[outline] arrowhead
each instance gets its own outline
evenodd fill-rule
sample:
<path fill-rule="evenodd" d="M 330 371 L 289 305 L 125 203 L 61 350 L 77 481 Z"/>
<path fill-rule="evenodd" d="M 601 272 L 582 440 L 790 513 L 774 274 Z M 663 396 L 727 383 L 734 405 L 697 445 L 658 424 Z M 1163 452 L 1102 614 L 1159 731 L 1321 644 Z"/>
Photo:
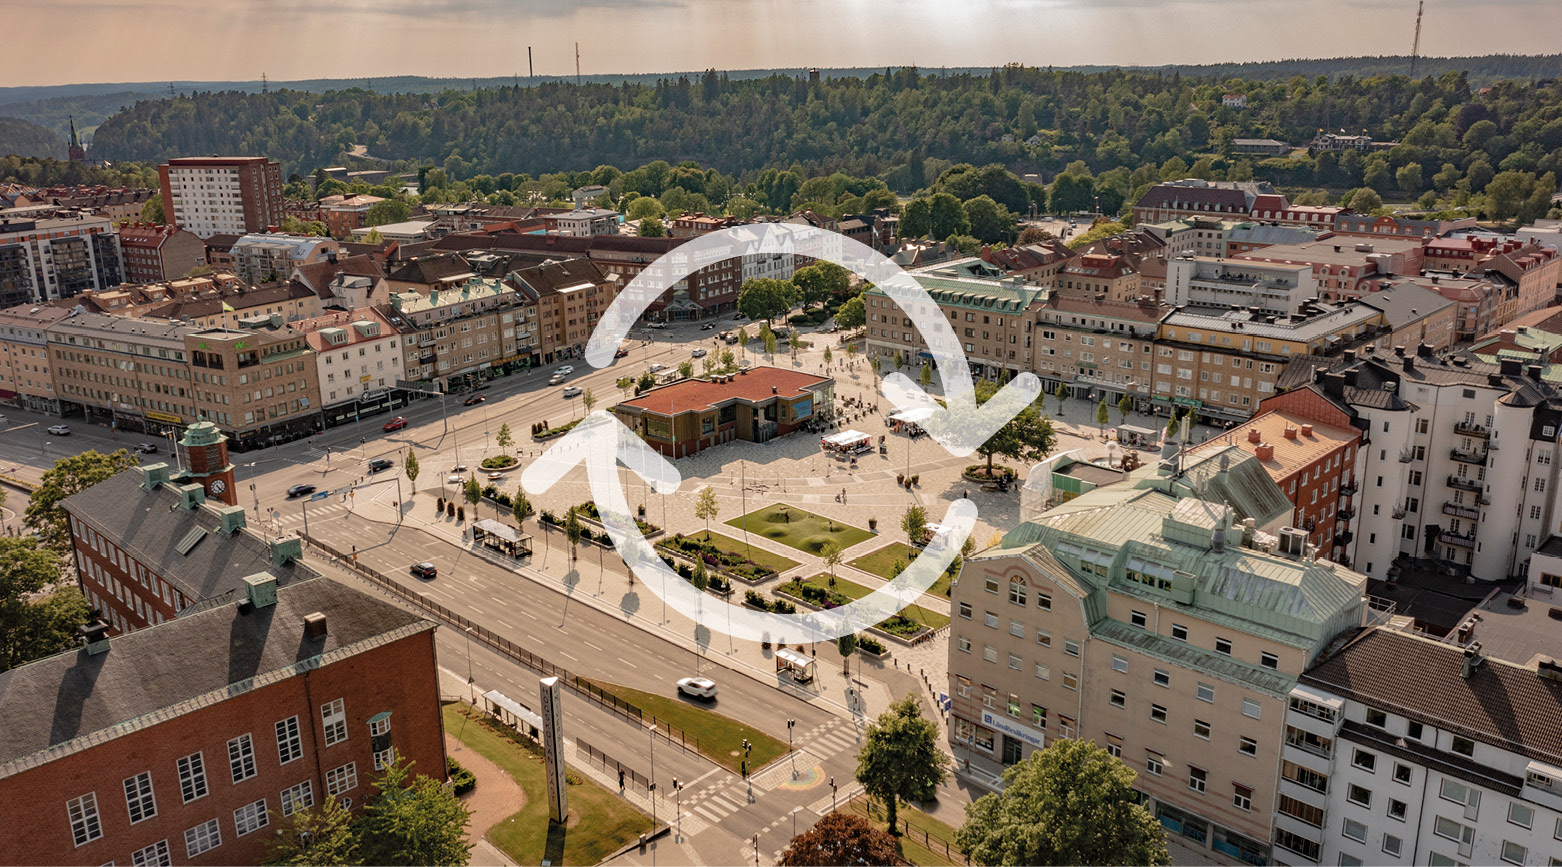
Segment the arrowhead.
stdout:
<path fill-rule="evenodd" d="M 1028 372 L 1019 374 L 984 404 L 977 405 L 974 389 L 968 377 L 951 385 L 946 396 L 947 406 L 941 406 L 902 373 L 896 372 L 884 377 L 882 390 L 886 398 L 900 410 L 927 408 L 933 410 L 933 414 L 920 426 L 953 456 L 966 457 L 973 453 L 1000 429 L 1036 399 L 1042 389 L 1039 378 Z"/>
<path fill-rule="evenodd" d="M 529 494 L 541 495 L 551 488 L 579 464 L 586 461 L 589 468 L 597 466 L 604 456 L 610 456 L 638 475 L 659 493 L 666 494 L 675 492 L 681 482 L 681 475 L 672 464 L 648 446 L 616 418 L 603 410 L 596 410 L 528 466 L 522 473 L 522 485 Z"/>

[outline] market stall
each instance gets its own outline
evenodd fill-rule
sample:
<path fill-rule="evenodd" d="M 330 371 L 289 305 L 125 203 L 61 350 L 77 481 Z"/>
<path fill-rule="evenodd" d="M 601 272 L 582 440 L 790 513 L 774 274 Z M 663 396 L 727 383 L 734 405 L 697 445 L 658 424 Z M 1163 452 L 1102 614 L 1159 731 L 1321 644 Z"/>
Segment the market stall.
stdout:
<path fill-rule="evenodd" d="M 933 408 L 919 407 L 910 409 L 900 410 L 890 414 L 887 418 L 887 422 L 895 432 L 908 434 L 915 437 L 923 434 L 922 423 L 932 416 L 934 412 Z"/>
<path fill-rule="evenodd" d="M 821 438 L 821 447 L 824 451 L 833 453 L 842 458 L 871 451 L 873 448 L 871 435 L 854 429 L 827 436 Z"/>

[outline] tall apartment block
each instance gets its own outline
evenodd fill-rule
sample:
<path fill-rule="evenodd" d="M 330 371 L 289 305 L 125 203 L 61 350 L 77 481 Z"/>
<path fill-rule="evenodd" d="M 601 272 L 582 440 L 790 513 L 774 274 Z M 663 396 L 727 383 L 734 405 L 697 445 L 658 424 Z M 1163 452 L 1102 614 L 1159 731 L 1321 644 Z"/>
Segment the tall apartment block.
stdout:
<path fill-rule="evenodd" d="M 262 157 L 224 157 L 212 156 L 173 159 L 159 167 L 161 191 L 168 222 L 206 239 L 218 234 L 244 234 L 264 232 L 271 226 L 280 225 L 283 219 L 283 179 L 279 162 Z"/>

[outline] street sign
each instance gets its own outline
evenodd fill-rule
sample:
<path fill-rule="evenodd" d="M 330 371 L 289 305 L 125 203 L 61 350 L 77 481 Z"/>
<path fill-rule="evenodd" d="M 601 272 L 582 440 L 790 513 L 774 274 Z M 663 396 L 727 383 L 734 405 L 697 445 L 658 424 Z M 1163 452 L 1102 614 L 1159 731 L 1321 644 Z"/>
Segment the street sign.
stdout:
<path fill-rule="evenodd" d="M 309 499 L 311 501 L 316 501 L 324 499 L 330 495 L 331 491 L 320 491 L 311 495 Z"/>

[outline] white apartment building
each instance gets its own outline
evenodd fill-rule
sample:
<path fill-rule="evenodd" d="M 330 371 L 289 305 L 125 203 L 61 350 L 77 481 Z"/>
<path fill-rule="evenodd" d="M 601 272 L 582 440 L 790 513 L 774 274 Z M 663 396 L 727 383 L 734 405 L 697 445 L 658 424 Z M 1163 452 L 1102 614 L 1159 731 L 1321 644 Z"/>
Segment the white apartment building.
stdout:
<path fill-rule="evenodd" d="M 159 167 L 162 199 L 168 222 L 206 239 L 218 234 L 241 234 L 266 231 L 269 226 L 280 225 L 283 218 L 282 179 L 279 162 L 261 157 L 215 157 L 176 158 Z"/>
<path fill-rule="evenodd" d="M 329 426 L 337 421 L 333 416 L 342 415 L 347 421 L 380 408 L 379 404 L 390 400 L 390 392 L 403 377 L 403 335 L 371 307 L 328 314 L 294 323 L 294 327 L 305 334 L 310 346 L 316 353 L 316 372 L 319 382 L 321 401 Z"/>
<path fill-rule="evenodd" d="M 1297 313 L 1304 302 L 1317 297 L 1317 281 L 1309 265 L 1286 265 L 1183 255 L 1168 259 L 1165 298 L 1172 306 L 1195 306 L 1228 309 L 1235 307 L 1256 308 L 1263 312 L 1290 315 Z"/>
<path fill-rule="evenodd" d="M 1541 867 L 1562 863 L 1562 742 L 1556 722 L 1562 718 L 1562 667 L 1545 655 L 1523 664 L 1484 655 L 1477 643 L 1464 647 L 1384 627 L 1369 629 L 1301 676 L 1289 697 L 1274 818 L 1273 862 L 1287 865 L 1507 865 Z"/>

